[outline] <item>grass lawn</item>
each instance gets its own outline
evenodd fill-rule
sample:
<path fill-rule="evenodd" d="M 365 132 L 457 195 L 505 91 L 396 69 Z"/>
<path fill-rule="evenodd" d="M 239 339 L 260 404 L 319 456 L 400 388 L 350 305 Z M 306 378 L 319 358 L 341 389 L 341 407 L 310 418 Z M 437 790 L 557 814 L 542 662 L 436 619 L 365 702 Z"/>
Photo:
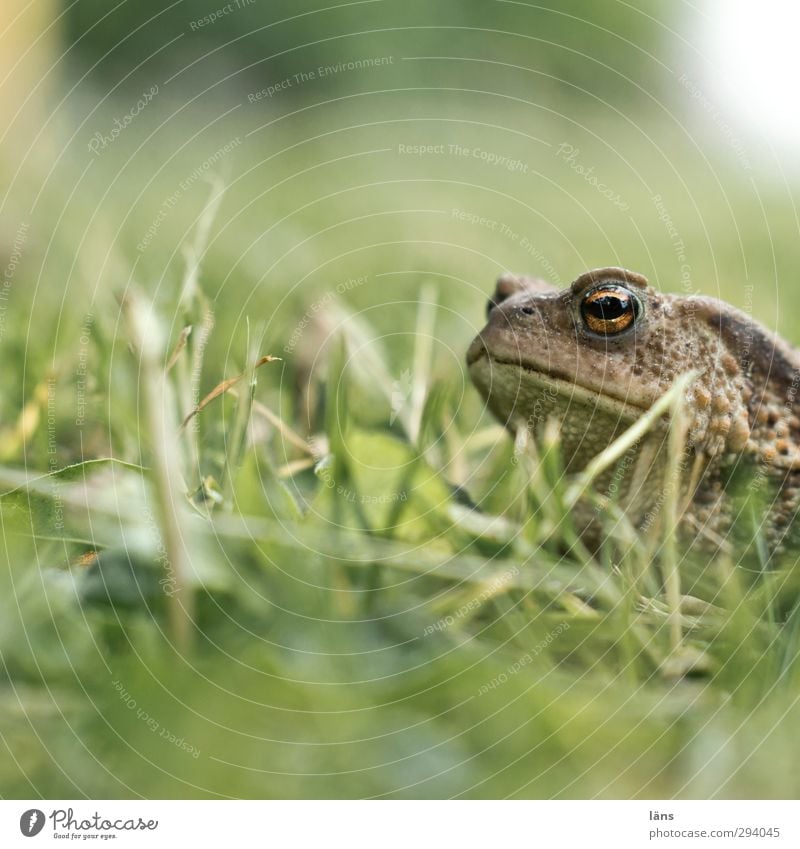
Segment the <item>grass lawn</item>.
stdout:
<path fill-rule="evenodd" d="M 793 746 L 800 733 L 800 613 L 794 562 L 764 575 L 754 553 L 697 562 L 657 535 L 642 539 L 606 505 L 607 542 L 595 556 L 575 542 L 569 509 L 576 481 L 561 472 L 556 433 L 536 456 L 518 453 L 470 384 L 463 361 L 497 274 L 509 268 L 567 284 L 588 267 L 623 264 L 663 289 L 722 296 L 798 343 L 797 222 L 793 194 L 756 159 L 745 170 L 724 138 L 700 143 L 681 116 L 652 104 L 634 119 L 596 103 L 573 122 L 543 102 L 487 106 L 485 95 L 465 89 L 449 94 L 388 91 L 268 112 L 206 98 L 182 110 L 149 108 L 113 144 L 95 154 L 86 142 L 114 116 L 54 121 L 50 134 L 4 169 L 3 246 L 15 261 L 1 333 L 0 500 L 4 564 L 0 576 L 0 792 L 5 797 L 494 797 L 547 798 L 796 797 L 800 772 Z M 676 569 L 684 602 L 678 612 L 662 577 Z"/>

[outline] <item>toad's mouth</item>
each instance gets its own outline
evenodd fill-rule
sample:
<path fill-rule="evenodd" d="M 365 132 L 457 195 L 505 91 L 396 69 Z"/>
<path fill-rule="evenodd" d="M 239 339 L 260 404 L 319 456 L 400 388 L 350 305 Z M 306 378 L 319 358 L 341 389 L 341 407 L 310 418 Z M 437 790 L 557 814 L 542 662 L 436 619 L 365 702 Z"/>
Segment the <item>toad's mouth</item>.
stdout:
<path fill-rule="evenodd" d="M 530 363 L 519 360 L 505 360 L 491 357 L 484 347 L 470 351 L 468 366 L 473 381 L 484 396 L 504 408 L 508 415 L 524 411 L 528 390 L 533 389 L 536 394 L 546 393 L 560 397 L 579 408 L 591 408 L 604 411 L 620 418 L 634 422 L 650 409 L 650 405 L 629 395 L 625 396 L 615 393 L 609 381 L 599 387 L 585 385 L 577 381 L 575 376 L 556 369 L 545 370 Z"/>

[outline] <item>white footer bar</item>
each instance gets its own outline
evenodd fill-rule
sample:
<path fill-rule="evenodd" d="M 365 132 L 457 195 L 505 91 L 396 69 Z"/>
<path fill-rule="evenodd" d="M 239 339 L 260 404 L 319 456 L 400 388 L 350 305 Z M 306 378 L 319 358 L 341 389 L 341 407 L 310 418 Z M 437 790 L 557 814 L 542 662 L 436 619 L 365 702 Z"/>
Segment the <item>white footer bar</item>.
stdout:
<path fill-rule="evenodd" d="M 312 847 L 316 849 L 416 849 L 420 847 L 500 849 L 519 847 L 579 847 L 624 849 L 646 847 L 796 847 L 800 846 L 800 803 L 793 801 L 682 801 L 678 802 L 616 801 L 58 801 L 0 801 L 0 847 L 81 844 L 146 847 L 221 846 L 225 847 Z"/>

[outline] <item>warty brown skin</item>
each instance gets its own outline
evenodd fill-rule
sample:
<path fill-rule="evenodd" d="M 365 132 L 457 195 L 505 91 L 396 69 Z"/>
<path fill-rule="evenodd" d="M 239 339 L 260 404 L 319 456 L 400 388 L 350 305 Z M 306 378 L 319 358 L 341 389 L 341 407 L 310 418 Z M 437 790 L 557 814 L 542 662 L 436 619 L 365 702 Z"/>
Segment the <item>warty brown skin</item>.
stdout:
<path fill-rule="evenodd" d="M 503 275 L 490 302 L 487 325 L 470 345 L 467 358 L 471 378 L 495 415 L 513 432 L 526 427 L 535 440 L 548 417 L 559 421 L 567 472 L 577 472 L 665 394 L 679 375 L 695 370 L 698 374 L 687 394 L 684 405 L 689 422 L 685 466 L 688 506 L 684 523 L 691 533 L 720 544 L 730 533 L 736 518 L 727 499 L 730 478 L 743 469 L 760 479 L 770 493 L 768 540 L 773 551 L 781 547 L 797 511 L 800 488 L 800 354 L 744 313 L 715 298 L 659 293 L 640 274 L 613 267 L 583 273 L 567 290 L 559 291 L 540 279 Z M 622 503 L 634 523 L 648 525 L 662 489 L 667 426 L 666 421 L 642 441 L 625 481 Z M 608 485 L 607 477 L 597 482 L 600 489 Z"/>

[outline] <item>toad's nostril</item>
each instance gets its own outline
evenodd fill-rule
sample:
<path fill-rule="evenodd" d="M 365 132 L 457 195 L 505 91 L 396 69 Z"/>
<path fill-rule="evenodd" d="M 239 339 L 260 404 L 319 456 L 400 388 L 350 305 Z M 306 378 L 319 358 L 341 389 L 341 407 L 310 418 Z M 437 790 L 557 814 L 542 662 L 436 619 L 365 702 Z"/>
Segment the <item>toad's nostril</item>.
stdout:
<path fill-rule="evenodd" d="M 526 315 L 533 315 L 535 311 L 532 307 L 529 307 L 525 306 L 527 307 L 522 307 L 521 311 Z"/>

